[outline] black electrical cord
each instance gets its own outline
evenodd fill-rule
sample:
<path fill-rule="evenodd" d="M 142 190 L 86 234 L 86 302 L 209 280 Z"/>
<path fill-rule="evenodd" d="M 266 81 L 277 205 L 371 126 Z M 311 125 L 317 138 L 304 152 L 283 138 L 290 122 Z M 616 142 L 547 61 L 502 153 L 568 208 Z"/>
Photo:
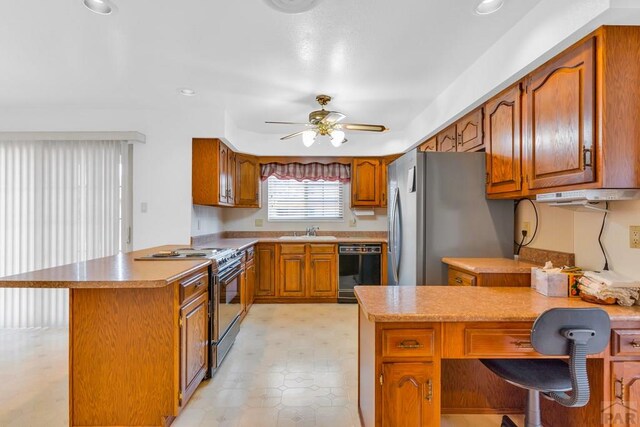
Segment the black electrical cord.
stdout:
<path fill-rule="evenodd" d="M 518 245 L 515 255 L 519 255 L 520 252 L 527 235 L 527 231 L 525 230 L 523 230 L 521 231 L 522 235 L 522 239 L 520 243 Z"/>
<path fill-rule="evenodd" d="M 524 243 L 525 238 L 527 233 L 523 233 L 523 238 L 521 242 L 517 242 L 514 238 L 514 244 L 519 245 L 518 249 L 517 254 L 519 254 L 520 248 L 529 246 L 535 238 L 537 234 L 539 226 L 539 216 L 537 208 L 535 204 L 531 199 L 527 198 L 517 199 L 514 206 L 514 216 L 517 211 L 518 206 L 521 201 L 526 200 L 530 202 L 533 208 L 535 216 L 535 225 L 533 233 L 530 238 L 528 242 Z"/>
<path fill-rule="evenodd" d="M 601 228 L 598 237 L 598 242 L 600 246 L 602 253 L 604 257 L 604 265 L 603 270 L 605 271 L 609 270 L 608 260 L 606 252 L 604 246 L 602 242 L 602 236 L 606 221 L 606 220 L 608 213 L 608 209 L 609 203 L 605 201 L 605 208 L 606 210 L 603 217 L 602 222 Z"/>

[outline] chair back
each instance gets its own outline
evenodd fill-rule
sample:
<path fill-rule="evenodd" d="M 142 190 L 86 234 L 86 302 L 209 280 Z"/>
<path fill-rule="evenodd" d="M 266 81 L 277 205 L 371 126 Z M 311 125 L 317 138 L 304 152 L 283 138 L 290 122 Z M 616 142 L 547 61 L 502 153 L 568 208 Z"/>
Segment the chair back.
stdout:
<path fill-rule="evenodd" d="M 599 308 L 555 308 L 546 311 L 539 316 L 535 322 L 531 331 L 531 342 L 534 349 L 538 352 L 545 355 L 570 355 L 570 337 L 566 335 L 571 331 L 593 331 L 593 335 L 589 332 L 589 338 L 585 345 L 586 354 L 596 354 L 602 352 L 608 344 L 610 336 L 610 320 L 607 312 Z"/>

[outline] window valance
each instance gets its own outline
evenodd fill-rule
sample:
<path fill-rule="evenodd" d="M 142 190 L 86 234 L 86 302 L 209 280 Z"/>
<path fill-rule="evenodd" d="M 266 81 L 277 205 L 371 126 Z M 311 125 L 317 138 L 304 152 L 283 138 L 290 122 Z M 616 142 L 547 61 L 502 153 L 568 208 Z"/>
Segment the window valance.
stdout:
<path fill-rule="evenodd" d="M 298 181 L 309 180 L 316 181 L 320 180 L 329 181 L 338 181 L 342 183 L 348 183 L 350 180 L 350 166 L 346 164 L 336 163 L 323 164 L 321 163 L 311 163 L 307 164 L 297 163 L 289 163 L 285 164 L 279 163 L 269 163 L 261 165 L 261 180 L 266 181 L 270 176 L 274 176 L 279 179 L 293 179 Z"/>

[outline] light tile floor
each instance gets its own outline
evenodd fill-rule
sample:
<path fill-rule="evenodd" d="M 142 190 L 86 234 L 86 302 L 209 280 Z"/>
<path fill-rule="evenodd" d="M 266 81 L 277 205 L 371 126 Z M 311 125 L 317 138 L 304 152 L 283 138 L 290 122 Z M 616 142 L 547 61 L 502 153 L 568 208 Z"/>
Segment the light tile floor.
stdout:
<path fill-rule="evenodd" d="M 357 305 L 317 304 L 254 305 L 244 322 L 235 344 L 214 378 L 201 384 L 186 408 L 173 425 L 177 427 L 215 426 L 244 427 L 297 426 L 344 427 L 359 426 L 357 411 Z M 0 330 L 0 427 L 42 426 L 53 427 L 68 425 L 68 382 L 67 330 Z M 447 415 L 443 417 L 442 427 L 491 427 L 500 425 L 500 416 Z"/>

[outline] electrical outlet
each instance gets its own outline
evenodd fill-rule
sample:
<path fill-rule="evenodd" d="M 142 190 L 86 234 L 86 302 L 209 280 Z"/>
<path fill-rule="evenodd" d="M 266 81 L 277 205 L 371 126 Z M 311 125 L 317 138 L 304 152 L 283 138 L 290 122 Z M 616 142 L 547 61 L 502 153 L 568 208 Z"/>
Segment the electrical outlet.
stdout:
<path fill-rule="evenodd" d="M 630 248 L 636 248 L 640 249 L 640 226 L 631 226 L 629 227 L 630 233 Z"/>
<path fill-rule="evenodd" d="M 255 223 L 254 221 L 255 227 L 263 227 L 263 219 L 255 219 Z"/>
<path fill-rule="evenodd" d="M 522 230 L 526 231 L 528 237 L 529 236 L 531 235 L 530 225 L 530 222 L 526 221 L 524 222 L 523 223 Z"/>

